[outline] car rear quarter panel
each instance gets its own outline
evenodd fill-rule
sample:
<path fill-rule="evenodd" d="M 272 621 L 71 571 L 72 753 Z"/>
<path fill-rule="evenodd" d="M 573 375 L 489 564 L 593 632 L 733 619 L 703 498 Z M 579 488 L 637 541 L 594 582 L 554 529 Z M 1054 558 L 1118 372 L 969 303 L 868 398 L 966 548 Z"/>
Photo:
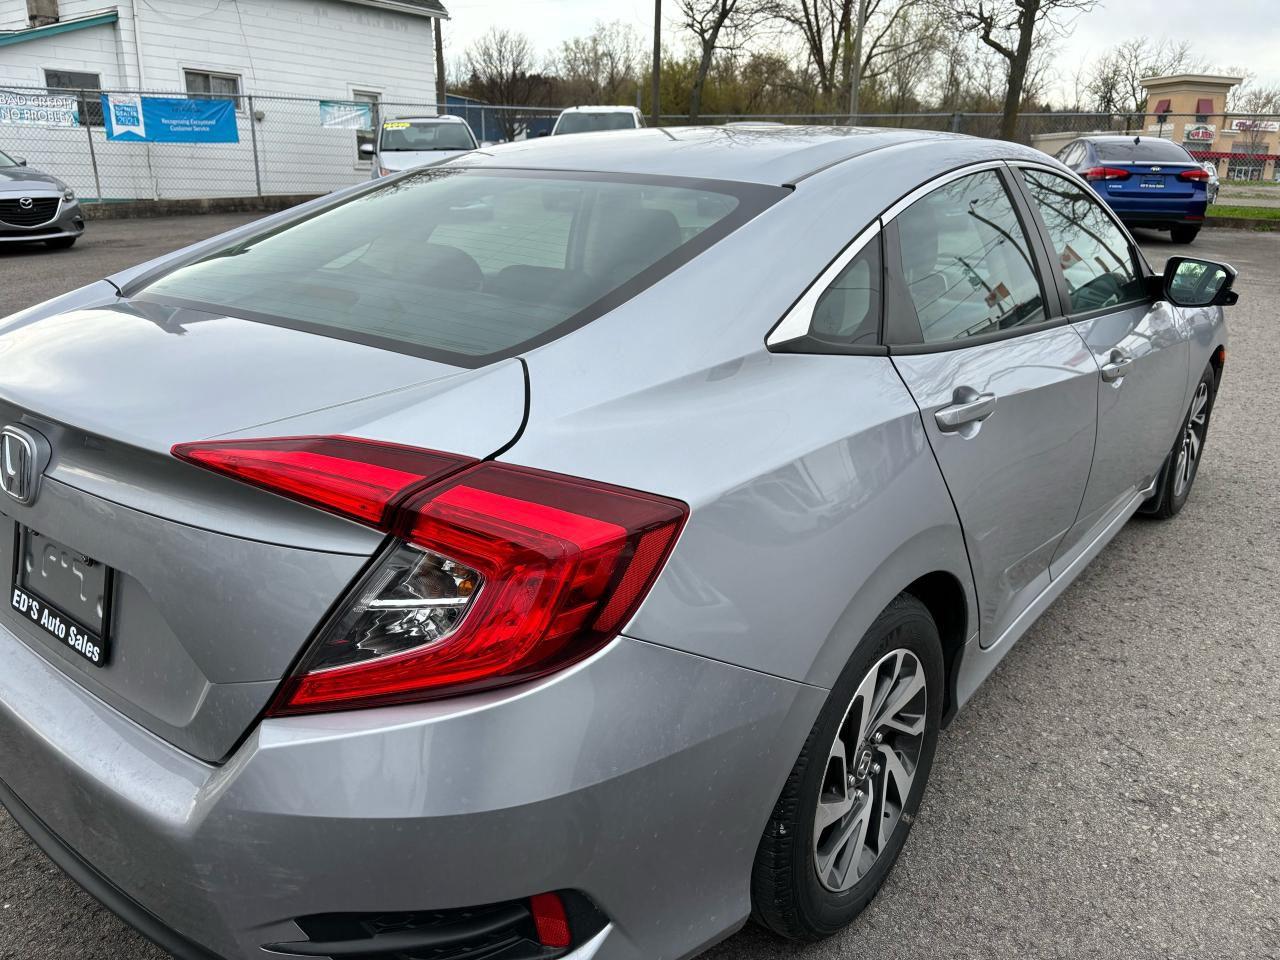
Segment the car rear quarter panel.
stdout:
<path fill-rule="evenodd" d="M 744 228 L 605 318 L 527 356 L 531 390 L 530 420 L 521 439 L 502 459 L 680 497 L 691 505 L 691 518 L 663 575 L 627 630 L 636 637 L 818 686 L 831 686 L 865 630 L 893 596 L 923 574 L 944 570 L 966 588 L 969 624 L 976 624 L 969 565 L 956 515 L 925 437 L 918 409 L 887 357 L 771 354 L 763 346 L 768 331 L 832 258 L 876 215 L 910 189 L 944 169 L 991 158 L 990 148 L 960 142 L 947 159 L 895 147 L 819 173 Z"/>

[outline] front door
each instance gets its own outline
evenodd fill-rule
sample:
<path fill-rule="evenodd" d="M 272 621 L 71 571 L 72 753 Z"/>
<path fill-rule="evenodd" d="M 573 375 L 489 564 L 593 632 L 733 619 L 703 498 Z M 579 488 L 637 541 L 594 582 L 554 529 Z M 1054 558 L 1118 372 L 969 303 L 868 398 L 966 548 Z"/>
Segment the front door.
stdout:
<path fill-rule="evenodd" d="M 1092 470 L 1078 520 L 1060 546 L 1057 559 L 1064 565 L 1097 528 L 1131 505 L 1136 494 L 1152 482 L 1173 445 L 1187 402 L 1189 346 L 1180 311 L 1166 302 L 1151 302 L 1130 240 L 1090 191 L 1062 176 L 1036 167 L 1019 170 L 1030 200 L 1044 224 L 1058 262 L 1058 277 L 1072 322 L 1098 363 L 1098 432 Z"/>
<path fill-rule="evenodd" d="M 1048 584 L 1051 557 L 1076 518 L 1086 486 L 1095 437 L 1098 366 L 1073 327 L 1052 321 L 1035 254 L 1006 188 L 1007 171 L 985 170 L 945 183 L 906 208 L 886 229 L 886 243 L 896 245 L 888 278 L 904 295 L 889 299 L 888 331 L 893 362 L 920 408 L 926 430 L 963 527 L 978 594 L 982 645 L 994 644 Z"/>

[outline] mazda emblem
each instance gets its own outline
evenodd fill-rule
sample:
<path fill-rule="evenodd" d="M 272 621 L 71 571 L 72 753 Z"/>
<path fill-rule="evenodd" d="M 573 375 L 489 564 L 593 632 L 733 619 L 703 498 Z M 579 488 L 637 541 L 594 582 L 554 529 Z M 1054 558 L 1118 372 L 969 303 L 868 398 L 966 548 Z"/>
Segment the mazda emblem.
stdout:
<path fill-rule="evenodd" d="M 23 428 L 10 425 L 5 427 L 0 435 L 0 486 L 6 494 L 19 503 L 30 504 L 35 499 L 43 466 L 42 448 L 47 448 L 47 444 L 41 444 L 42 438 Z"/>
<path fill-rule="evenodd" d="M 31 210 L 34 205 L 33 198 L 25 197 L 19 200 L 19 207 L 25 210 Z"/>

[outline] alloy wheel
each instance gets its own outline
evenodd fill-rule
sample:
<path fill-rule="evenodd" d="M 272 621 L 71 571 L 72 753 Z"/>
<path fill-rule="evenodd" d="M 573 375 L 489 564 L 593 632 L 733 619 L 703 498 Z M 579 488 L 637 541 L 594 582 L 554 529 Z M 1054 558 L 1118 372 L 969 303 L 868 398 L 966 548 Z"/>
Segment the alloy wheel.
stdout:
<path fill-rule="evenodd" d="M 853 887 L 877 862 L 889 844 L 900 821 L 916 776 L 926 729 L 928 686 L 924 668 L 914 653 L 902 647 L 885 655 L 869 670 L 860 683 L 829 750 L 814 821 L 813 840 L 815 869 L 823 887 L 841 893 Z"/>
<path fill-rule="evenodd" d="M 1209 386 L 1207 382 L 1201 381 L 1196 391 L 1177 456 L 1175 467 L 1173 491 L 1175 498 L 1182 496 L 1191 485 L 1197 470 L 1207 431 L 1209 407 Z"/>

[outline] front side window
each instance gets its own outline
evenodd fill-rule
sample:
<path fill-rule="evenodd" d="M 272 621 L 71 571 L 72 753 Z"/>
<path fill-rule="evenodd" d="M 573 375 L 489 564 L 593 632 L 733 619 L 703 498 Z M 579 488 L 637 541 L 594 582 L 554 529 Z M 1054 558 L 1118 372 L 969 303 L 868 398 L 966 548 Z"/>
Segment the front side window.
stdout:
<path fill-rule="evenodd" d="M 717 182 L 431 167 L 388 182 L 308 218 L 221 249 L 126 293 L 139 299 L 237 316 L 476 367 L 549 341 L 606 312 L 724 236 L 786 193 L 783 189 Z"/>
<path fill-rule="evenodd" d="M 905 284 L 919 320 L 923 343 L 942 343 L 991 334 L 1044 321 L 1046 316 L 1041 289 L 1028 242 L 1000 177 L 993 171 L 983 171 L 949 182 L 912 204 L 896 219 Z"/>
<path fill-rule="evenodd" d="M 1071 313 L 1077 313 L 1141 299 L 1145 293 L 1128 240 L 1091 192 L 1058 175 L 1038 170 L 1024 169 L 1022 174 L 1028 190 L 1044 221 L 1069 290 Z"/>
<path fill-rule="evenodd" d="M 474 149 L 477 145 L 466 123 L 399 120 L 388 120 L 382 126 L 380 152 L 449 151 Z"/>
<path fill-rule="evenodd" d="M 98 92 L 101 88 L 100 74 L 60 70 L 46 69 L 44 72 L 47 89 L 50 94 L 65 94 L 77 97 L 78 101 L 80 126 L 103 126 L 104 122 L 101 98 Z"/>

